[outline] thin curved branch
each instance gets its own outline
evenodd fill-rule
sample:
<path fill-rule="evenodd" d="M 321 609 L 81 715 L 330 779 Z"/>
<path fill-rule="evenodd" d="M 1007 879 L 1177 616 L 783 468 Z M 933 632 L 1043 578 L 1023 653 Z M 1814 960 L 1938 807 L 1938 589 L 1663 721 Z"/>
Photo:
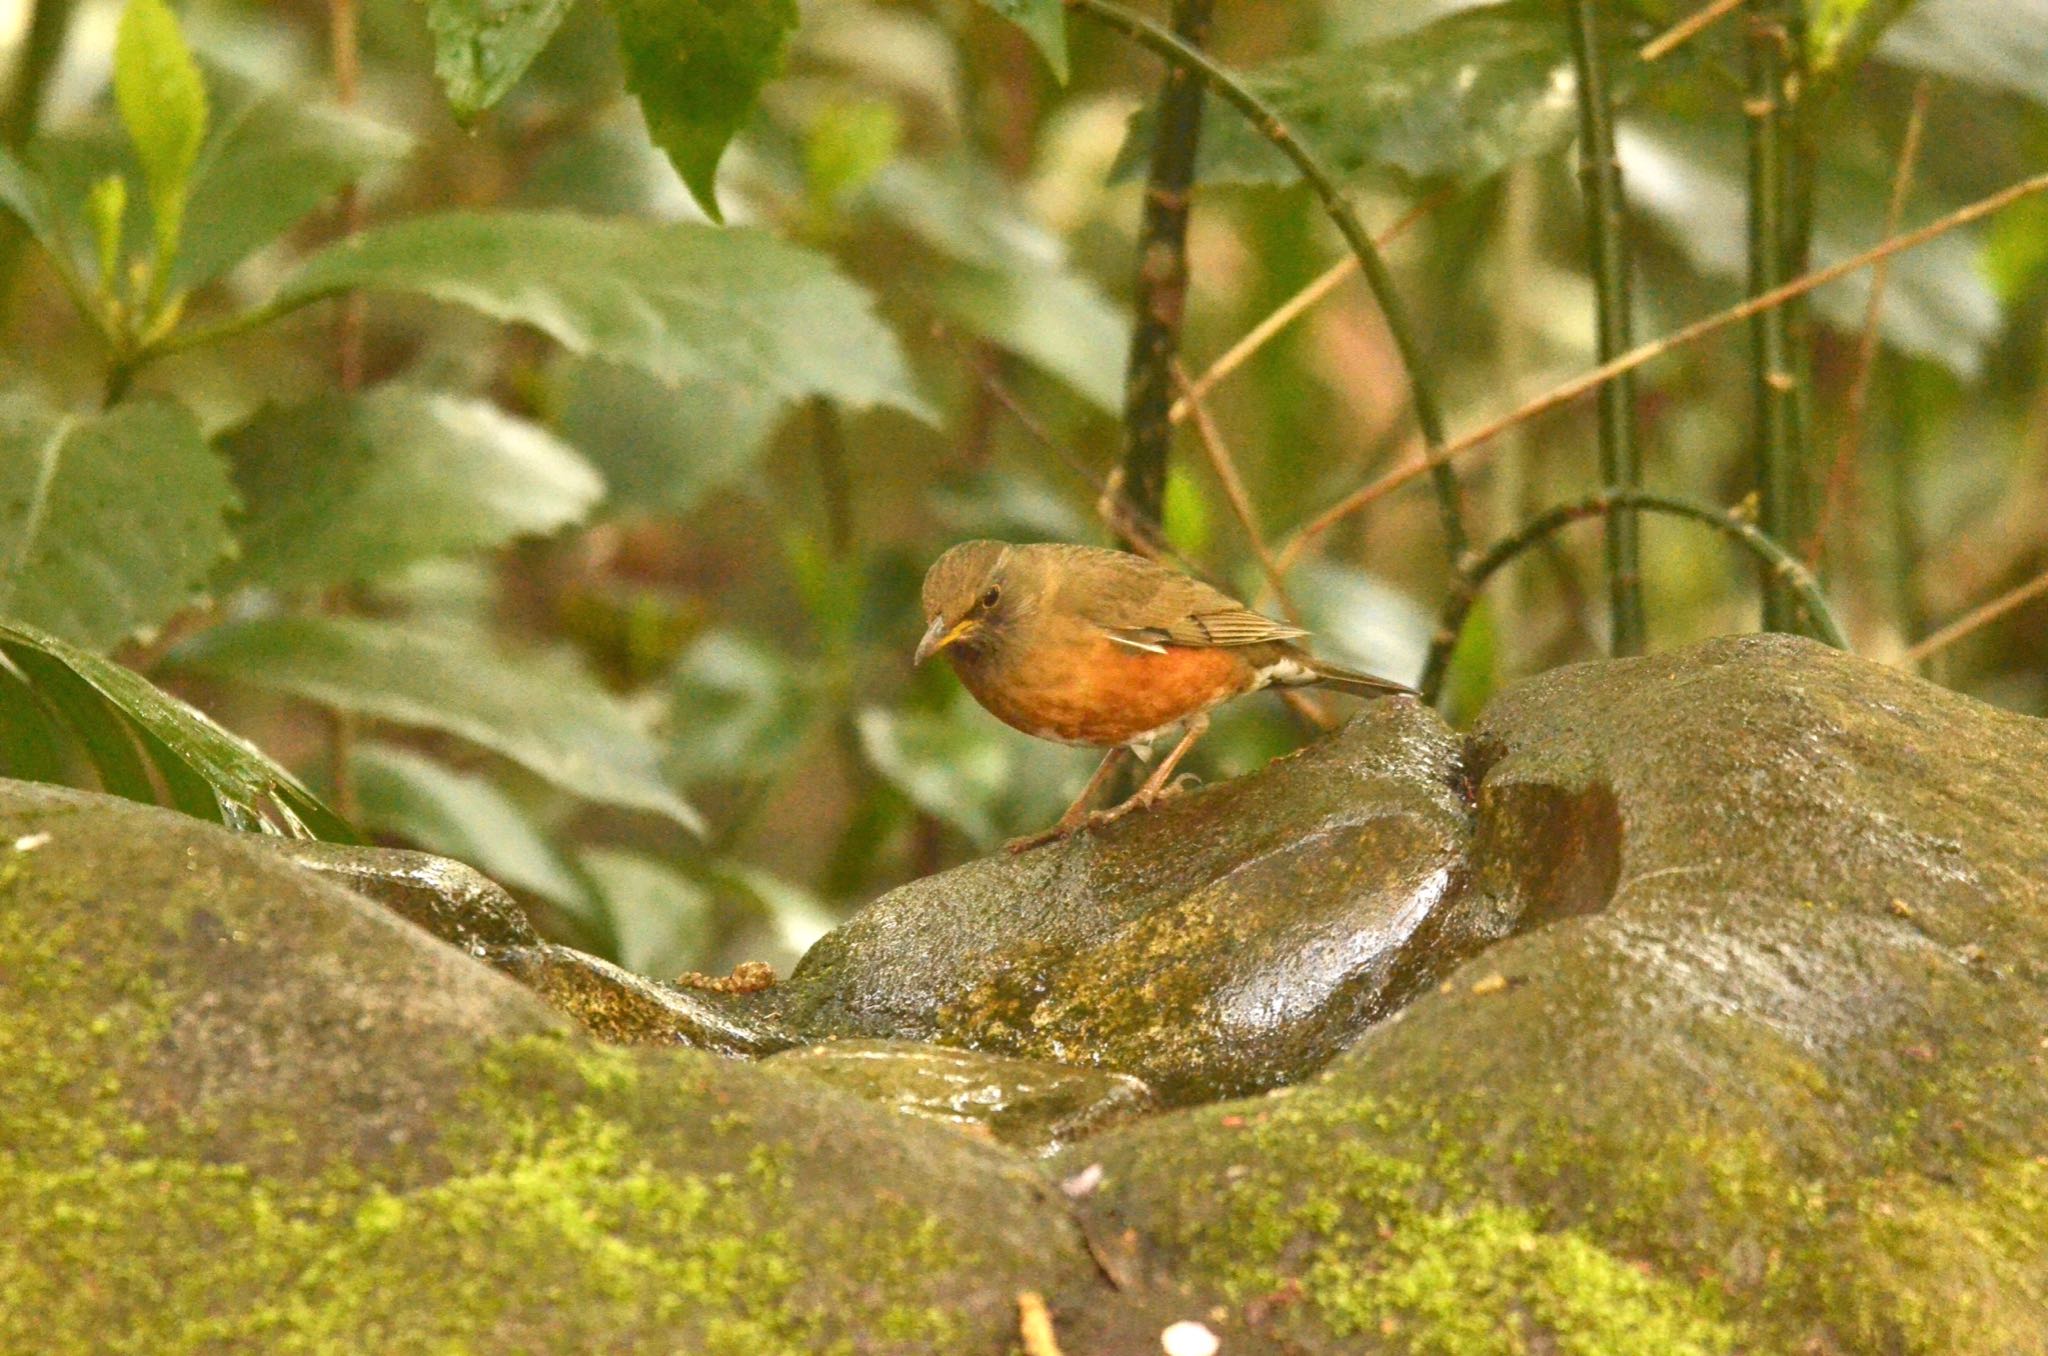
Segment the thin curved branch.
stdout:
<path fill-rule="evenodd" d="M 1381 255 L 1337 184 L 1318 156 L 1295 136 L 1271 106 L 1222 65 L 1151 20 L 1112 0 L 1065 0 L 1070 8 L 1086 13 L 1171 62 L 1200 73 L 1221 97 L 1238 109 L 1256 131 L 1285 155 L 1318 197 L 1358 261 L 1405 366 L 1451 559 L 1461 559 L 1468 544 L 1456 477 L 1443 455 L 1445 436 L 1441 408 L 1435 395 L 1435 381 Z"/>
<path fill-rule="evenodd" d="M 1426 701 L 1438 699 L 1457 641 L 1485 583 L 1499 570 L 1564 527 L 1583 520 L 1610 515 L 1616 510 L 1657 512 L 1707 525 L 1747 549 L 1785 589 L 1820 639 L 1840 649 L 1850 649 L 1816 579 L 1795 554 L 1753 524 L 1722 508 L 1653 492 L 1612 487 L 1546 511 L 1459 568 L 1442 610 L 1420 685 Z"/>

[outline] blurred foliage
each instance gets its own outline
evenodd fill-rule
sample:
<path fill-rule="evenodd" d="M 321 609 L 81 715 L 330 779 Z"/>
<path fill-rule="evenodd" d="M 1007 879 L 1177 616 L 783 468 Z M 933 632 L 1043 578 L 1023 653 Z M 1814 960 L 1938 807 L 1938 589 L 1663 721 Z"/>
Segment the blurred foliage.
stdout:
<path fill-rule="evenodd" d="M 554 933 L 655 975 L 793 957 L 835 918 L 889 885 L 1042 825 L 1078 787 L 1093 759 L 1002 728 L 941 671 L 910 671 L 923 565 L 965 535 L 1107 540 L 1099 506 L 1117 450 L 1154 61 L 1055 0 L 95 0 L 72 7 L 54 67 L 22 61 L 36 0 L 0 48 L 0 773 L 100 786 L 241 826 L 340 835 L 350 830 L 467 859 L 516 890 Z M 1284 0 L 1219 19 L 1213 47 L 1338 173 L 1375 227 L 1429 204 L 1388 256 L 1436 365 L 1455 432 L 1592 365 L 1594 318 L 1574 153 L 1576 94 L 1561 0 Z M 2048 207 L 2038 198 L 1892 261 L 1864 406 L 1853 416 L 1870 274 L 1815 294 L 1810 545 L 1858 648 L 1882 660 L 2048 566 Z M 1814 263 L 1879 242 L 1917 86 L 1932 93 L 1903 227 L 1916 226 L 2048 166 L 2048 0 L 1806 0 Z M 1741 15 L 1721 20 L 1653 64 L 1637 52 L 1697 6 L 1633 0 L 1603 8 L 1630 220 L 1638 335 L 1660 335 L 1740 299 L 1747 247 Z M 1269 543 L 1412 452 L 1405 375 L 1363 286 L 1346 281 L 1208 397 Z M 1334 659 L 1413 679 L 1447 583 L 1435 509 L 1416 485 L 1337 525 L 1274 592 L 1199 443 L 1185 435 L 1169 482 L 1166 534 L 1180 556 L 1263 607 L 1295 607 Z M 1221 100 L 1209 101 L 1183 360 L 1197 372 L 1344 252 L 1284 159 Z M 1505 680 L 1604 648 L 1597 529 L 1536 549 L 1490 588 L 1457 648 L 1445 707 L 1466 718 Z M 1751 491 L 1749 352 L 1738 328 L 1645 368 L 1635 414 L 1651 487 L 1736 505 Z M 1462 465 L 1481 542 L 1594 485 L 1593 412 L 1583 401 L 1513 430 Z M 1756 625 L 1753 572 L 1705 532 L 1644 523 L 1652 643 Z M 2048 604 L 2037 599 L 1935 657 L 1932 676 L 2018 709 L 2048 714 Z M 1195 759 L 1205 776 L 1234 776 L 1299 743 L 1312 727 L 1266 697 L 1226 710 Z M 359 37 L 344 83 L 328 43 L 337 6 Z"/>

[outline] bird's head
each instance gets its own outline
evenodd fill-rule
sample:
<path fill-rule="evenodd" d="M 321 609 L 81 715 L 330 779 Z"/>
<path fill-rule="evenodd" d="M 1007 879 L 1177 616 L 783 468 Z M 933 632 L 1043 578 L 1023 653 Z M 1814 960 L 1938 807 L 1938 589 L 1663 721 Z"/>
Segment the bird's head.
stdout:
<path fill-rule="evenodd" d="M 919 665 L 942 651 L 970 654 L 985 652 L 999 637 L 1004 627 L 1015 617 L 1021 581 L 1010 568 L 1016 552 L 1008 543 L 977 539 L 956 545 L 938 558 L 929 569 L 922 586 L 922 604 L 927 627 L 916 649 L 914 662 Z"/>

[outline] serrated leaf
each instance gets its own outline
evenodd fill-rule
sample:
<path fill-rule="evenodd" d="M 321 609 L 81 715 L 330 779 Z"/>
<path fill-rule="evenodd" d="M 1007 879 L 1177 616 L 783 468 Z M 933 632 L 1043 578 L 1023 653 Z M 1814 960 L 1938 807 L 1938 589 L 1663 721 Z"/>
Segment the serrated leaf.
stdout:
<path fill-rule="evenodd" d="M 191 174 L 206 135 L 208 112 L 205 85 L 177 20 L 164 0 L 128 0 L 117 31 L 114 53 L 113 87 L 117 104 L 141 166 L 154 217 L 159 264 L 167 266 L 178 245 Z"/>
<path fill-rule="evenodd" d="M 561 367 L 556 430 L 603 472 L 610 508 L 684 512 L 696 507 L 713 490 L 742 481 L 754 467 L 774 428 L 789 408 L 788 401 L 747 386 L 701 377 L 665 384 L 638 369 L 592 359 L 569 358 Z"/>
<path fill-rule="evenodd" d="M 363 827 L 371 832 L 395 836 L 424 849 L 468 863 L 503 884 L 530 891 L 576 910 L 588 906 L 587 891 L 575 872 L 533 818 L 503 790 L 484 775 L 462 772 L 411 750 L 384 744 L 360 746 L 351 759 Z"/>
<path fill-rule="evenodd" d="M 154 798 L 135 761 L 132 743 L 125 756 L 114 751 L 116 738 L 126 743 L 131 736 L 145 745 L 169 782 L 192 779 L 209 787 L 216 801 L 212 817 L 235 826 L 352 843 L 356 835 L 283 768 L 191 706 L 159 690 L 139 675 L 26 624 L 0 621 L 0 654 L 65 720 L 74 735 L 98 745 L 93 756 L 103 769 L 118 769 L 106 789 L 147 801 Z"/>
<path fill-rule="evenodd" d="M 174 651 L 170 661 L 184 669 L 302 698 L 335 709 L 454 735 L 515 761 L 555 785 L 591 800 L 659 814 L 698 831 L 702 821 L 658 772 L 656 741 L 626 707 L 596 684 L 587 671 L 563 651 L 508 652 L 485 636 L 357 618 L 277 617 L 219 626 Z"/>
<path fill-rule="evenodd" d="M 412 144 L 407 136 L 361 117 L 294 94 L 265 89 L 229 72 L 206 65 L 204 72 L 213 96 L 214 116 L 192 172 L 183 233 L 166 285 L 173 289 L 192 288 L 215 278 L 276 237 L 346 185 L 405 156 Z M 82 203 L 95 184 L 114 174 L 143 183 L 141 166 L 128 139 L 110 124 L 99 120 L 39 137 L 13 174 L 0 162 L 0 201 L 11 201 L 10 178 L 24 175 L 42 199 L 38 236 L 88 278 L 97 271 L 92 232 L 49 205 Z M 131 240 L 149 240 L 151 227 L 145 195 L 130 193 L 123 233 Z"/>
<path fill-rule="evenodd" d="M 753 107 L 763 85 L 779 72 L 787 39 L 799 21 L 795 0 L 610 0 L 609 8 L 617 28 L 629 86 L 641 104 L 651 137 L 670 157 L 694 197 L 712 219 L 722 220 L 715 193 L 716 170 L 728 143 Z"/>
<path fill-rule="evenodd" d="M 141 400 L 90 416 L 60 411 L 22 393 L 0 394 L 0 612 L 89 648 L 106 648 L 160 623 L 193 599 L 231 543 L 224 517 L 235 499 L 223 462 L 207 445 L 191 415 L 177 405 Z"/>
<path fill-rule="evenodd" d="M 603 494 L 603 480 L 573 450 L 537 425 L 509 416 L 487 401 L 393 384 L 360 396 L 329 394 L 293 407 L 270 406 L 221 442 L 247 510 L 239 532 L 243 550 L 226 575 L 227 581 L 301 590 L 387 578 L 423 560 L 501 545 L 518 537 L 549 533 L 582 519 Z"/>
<path fill-rule="evenodd" d="M 425 0 L 427 25 L 433 37 L 435 72 L 456 118 L 465 123 L 496 104 L 519 79 L 554 34 L 570 8 L 572 0 Z"/>
<path fill-rule="evenodd" d="M 987 7 L 1015 24 L 1023 30 L 1044 57 L 1057 80 L 1064 84 L 1069 77 L 1069 61 L 1063 1 L 1059 0 L 982 0 Z"/>
<path fill-rule="evenodd" d="M 1333 173 L 1346 181 L 1391 176 L 1407 184 L 1439 180 L 1474 185 L 1513 163 L 1563 146 L 1577 129 L 1574 81 L 1564 25 L 1551 13 L 1518 7 L 1515 12 L 1465 12 L 1383 41 L 1291 58 L 1246 72 L 1246 82 L 1271 103 L 1293 134 L 1318 153 Z M 1234 110 L 1215 99 L 1207 106 L 1197 164 L 1198 178 L 1214 182 L 1291 183 L 1299 176 L 1291 163 Z M 1153 126 L 1149 109 L 1136 116 L 1114 172 L 1119 178 L 1137 175 L 1149 158 Z"/>
<path fill-rule="evenodd" d="M 1974 84 L 2011 91 L 2041 104 L 2048 104 L 2048 0 L 1917 0 L 1886 33 L 1878 51 L 1886 61 L 1952 76 Z"/>
<path fill-rule="evenodd" d="M 868 296 L 822 256 L 755 230 L 584 218 L 566 213 L 437 214 L 375 229 L 315 256 L 287 286 L 279 300 L 288 305 L 355 288 L 418 293 L 540 329 L 572 351 L 635 365 L 666 381 L 708 379 L 736 383 L 791 400 L 821 394 L 856 409 L 884 403 L 930 419 L 894 337 L 873 315 Z"/>
<path fill-rule="evenodd" d="M 193 287 L 219 276 L 347 186 L 371 172 L 403 159 L 413 146 L 409 136 L 355 114 L 307 100 L 302 94 L 265 89 L 237 77 L 212 73 L 217 108 L 212 129 L 195 163 L 183 237 L 171 278 L 172 287 Z"/>

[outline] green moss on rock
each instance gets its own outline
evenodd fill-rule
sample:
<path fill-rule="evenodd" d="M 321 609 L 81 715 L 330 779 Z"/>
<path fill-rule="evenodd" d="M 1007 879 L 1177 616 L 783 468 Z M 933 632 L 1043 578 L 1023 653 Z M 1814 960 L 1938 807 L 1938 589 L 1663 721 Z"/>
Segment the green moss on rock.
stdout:
<path fill-rule="evenodd" d="M 1017 1290 L 1105 1298 L 1077 1234 L 1022 1161 L 828 1090 L 692 1051 L 590 1046 L 508 979 L 230 834 L 169 813 L 0 782 L 0 1276 L 0 1349 L 9 1352 L 223 1353 L 690 1351 L 715 1356 L 1007 1351 Z"/>

